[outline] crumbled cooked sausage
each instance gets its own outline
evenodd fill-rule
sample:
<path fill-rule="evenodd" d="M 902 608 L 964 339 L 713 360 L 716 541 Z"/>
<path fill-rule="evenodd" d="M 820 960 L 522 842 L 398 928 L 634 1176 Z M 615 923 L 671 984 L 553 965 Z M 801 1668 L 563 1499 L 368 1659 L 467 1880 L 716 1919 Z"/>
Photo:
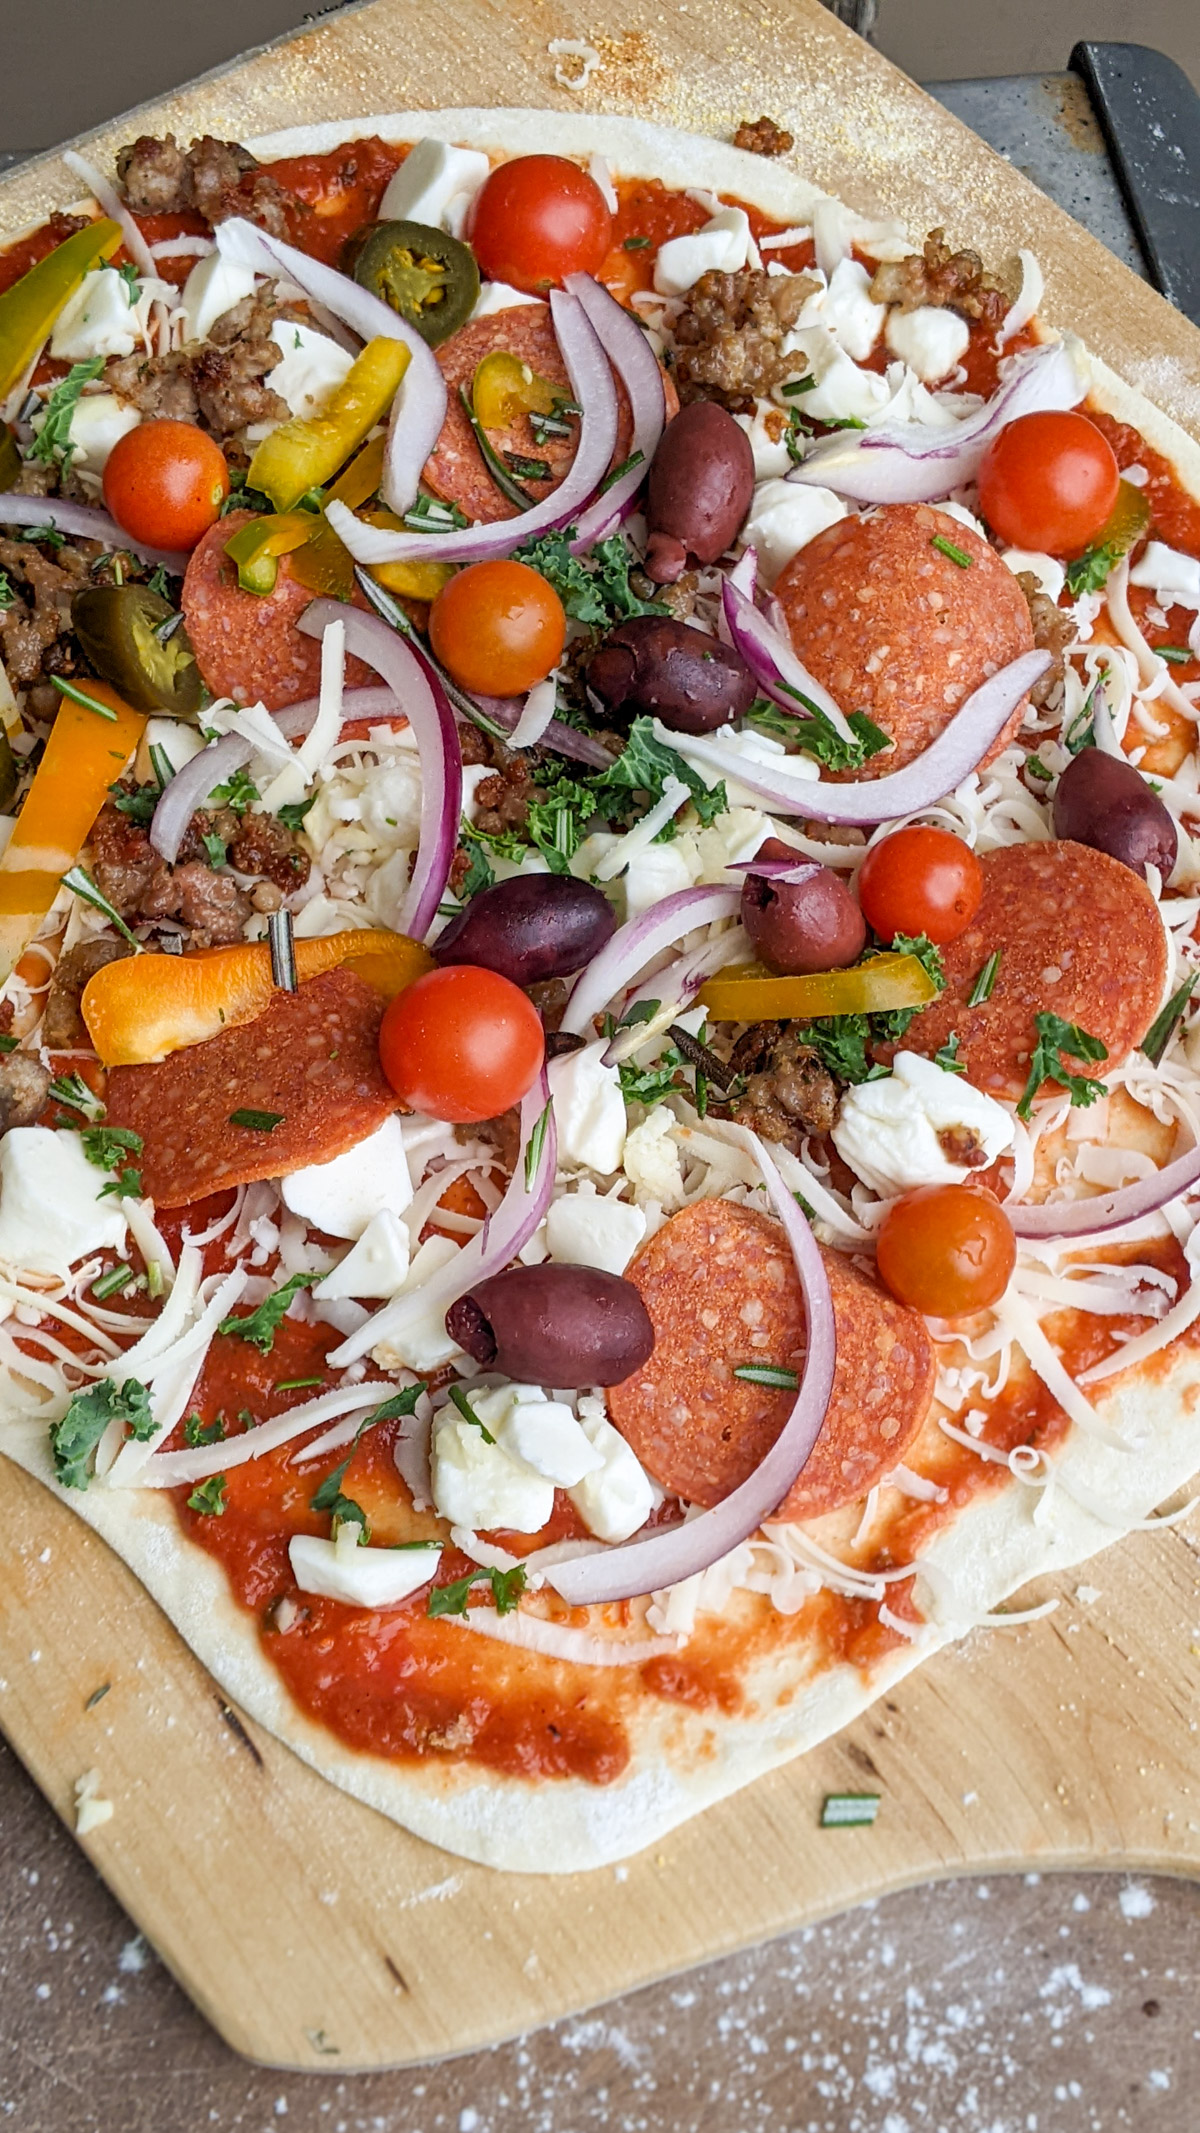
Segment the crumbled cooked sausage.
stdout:
<path fill-rule="evenodd" d="M 45 679 L 51 672 L 69 676 L 79 670 L 80 662 L 71 630 L 71 599 L 89 575 L 89 557 L 80 549 L 66 545 L 50 556 L 33 542 L 0 539 L 0 566 L 8 580 L 12 599 L 0 612 L 0 653 L 11 684 L 29 691 L 26 707 L 35 717 L 53 718 L 61 700 Z"/>
<path fill-rule="evenodd" d="M 42 1111 L 52 1076 L 33 1052 L 16 1051 L 0 1059 L 0 1136 L 14 1128 L 33 1125 Z"/>
<path fill-rule="evenodd" d="M 732 144 L 736 148 L 768 157 L 774 157 L 786 154 L 794 147 L 794 136 L 767 116 L 761 116 L 755 121 L 743 121 L 734 134 Z"/>
<path fill-rule="evenodd" d="M 926 237 L 922 253 L 878 265 L 871 284 L 870 296 L 878 303 L 897 303 L 904 312 L 923 306 L 949 307 L 992 328 L 998 327 L 1015 296 L 1016 290 L 985 269 L 980 256 L 972 250 L 953 252 L 945 240 L 944 229 L 937 228 Z"/>
<path fill-rule="evenodd" d="M 790 1025 L 769 1022 L 751 1026 L 732 1049 L 727 1067 L 731 1079 L 744 1076 L 744 1091 L 731 1100 L 731 1116 L 769 1141 L 784 1144 L 797 1152 L 805 1135 L 827 1133 L 833 1124 L 838 1098 L 838 1087 L 812 1047 L 804 1042 Z"/>
<path fill-rule="evenodd" d="M 285 421 L 291 412 L 286 401 L 262 381 L 281 359 L 281 351 L 273 340 L 238 340 L 225 347 L 204 344 L 189 360 L 190 376 L 202 420 L 219 440 L 253 423 Z"/>
<path fill-rule="evenodd" d="M 266 812 L 249 812 L 242 817 L 229 844 L 228 860 L 239 872 L 257 876 L 285 891 L 297 889 L 307 882 L 311 869 L 311 862 L 299 837 L 275 816 Z"/>
<path fill-rule="evenodd" d="M 239 144 L 205 135 L 183 151 L 170 133 L 164 137 L 142 136 L 118 150 L 116 168 L 130 206 L 137 212 L 158 213 L 197 210 L 213 225 L 234 215 L 244 215 L 278 237 L 289 234 L 289 218 L 305 211 L 302 203 L 263 168 L 252 153 Z"/>
<path fill-rule="evenodd" d="M 105 384 L 147 417 L 199 422 L 222 441 L 250 423 L 283 421 L 291 413 L 285 400 L 262 381 L 280 362 L 282 350 L 269 335 L 280 314 L 269 289 L 260 297 L 245 299 L 216 320 L 209 342 L 151 357 L 141 353 L 110 360 L 105 370 Z"/>
<path fill-rule="evenodd" d="M 140 352 L 108 360 L 104 374 L 105 387 L 150 419 L 169 419 L 192 422 L 197 419 L 198 403 L 192 380 L 190 358 L 184 350 L 174 350 L 152 357 Z"/>
<path fill-rule="evenodd" d="M 674 343 L 674 376 L 682 404 L 699 399 L 715 400 L 733 412 L 752 411 L 756 400 L 797 370 L 797 357 L 782 354 L 782 342 L 793 326 L 807 297 L 820 285 L 809 275 L 771 275 L 749 267 L 731 274 L 712 269 L 699 278 L 671 329 Z"/>
<path fill-rule="evenodd" d="M 123 940 L 96 936 L 78 943 L 59 956 L 50 980 L 41 1029 L 41 1043 L 51 1050 L 65 1050 L 88 1044 L 90 1040 L 80 1009 L 81 997 L 87 983 L 97 970 L 113 961 L 127 958 L 133 951 Z"/>
<path fill-rule="evenodd" d="M 1017 574 L 1017 582 L 1028 604 L 1036 648 L 1050 651 L 1052 663 L 1029 691 L 1030 700 L 1037 707 L 1043 707 L 1064 679 L 1066 647 L 1074 640 L 1075 628 L 1072 616 L 1062 609 L 1043 592 L 1036 574 L 1026 571 Z"/>
<path fill-rule="evenodd" d="M 480 781 L 476 791 L 476 825 L 487 834 L 498 835 L 510 832 L 522 833 L 527 827 L 530 801 L 536 794 L 529 764 L 523 756 L 500 750 L 506 758 L 492 775 Z"/>

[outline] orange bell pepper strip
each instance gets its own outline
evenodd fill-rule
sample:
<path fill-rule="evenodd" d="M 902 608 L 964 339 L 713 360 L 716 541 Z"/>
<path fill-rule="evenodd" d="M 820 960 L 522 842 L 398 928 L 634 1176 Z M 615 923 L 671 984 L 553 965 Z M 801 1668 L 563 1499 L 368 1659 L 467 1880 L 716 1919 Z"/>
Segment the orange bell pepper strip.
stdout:
<path fill-rule="evenodd" d="M 175 956 L 157 954 L 112 962 L 96 972 L 85 987 L 80 1007 L 94 1048 L 106 1067 L 149 1063 L 255 1019 L 268 1005 L 274 991 L 269 946 L 263 941 Z M 379 929 L 346 931 L 322 938 L 294 940 L 297 975 L 300 982 L 343 966 L 390 998 L 434 966 L 432 957 L 416 940 Z"/>
<path fill-rule="evenodd" d="M 65 874 L 75 865 L 112 783 L 121 775 L 140 739 L 146 721 L 104 681 L 89 679 L 74 698 L 64 696 L 15 828 L 0 861 L 0 983 L 8 977 L 50 910 Z"/>
<path fill-rule="evenodd" d="M 752 1023 L 764 1020 L 812 1020 L 922 1006 L 937 996 L 939 987 L 914 955 L 888 952 L 852 967 L 808 975 L 779 975 L 751 965 L 715 975 L 704 983 L 696 999 L 715 1020 Z"/>

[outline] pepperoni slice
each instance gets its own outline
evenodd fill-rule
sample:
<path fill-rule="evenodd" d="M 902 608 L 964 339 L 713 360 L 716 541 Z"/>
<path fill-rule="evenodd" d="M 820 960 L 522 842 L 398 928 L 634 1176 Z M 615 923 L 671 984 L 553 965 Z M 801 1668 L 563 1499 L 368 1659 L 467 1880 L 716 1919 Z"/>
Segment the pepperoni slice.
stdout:
<path fill-rule="evenodd" d="M 507 352 L 569 396 L 570 386 L 547 305 L 530 303 L 467 324 L 435 351 L 449 390 L 447 412 L 439 439 L 425 467 L 423 481 L 435 494 L 458 505 L 474 522 L 496 522 L 516 515 L 515 508 L 502 496 L 485 467 L 458 395 L 460 385 L 470 389 L 477 365 L 493 352 Z M 521 480 L 532 501 L 540 501 L 563 478 L 575 453 L 575 438 L 536 442 L 527 416 L 522 414 L 507 431 L 489 431 L 490 440 L 501 455 L 507 451 L 547 461 L 553 474 L 550 481 Z M 623 387 L 617 379 L 619 409 L 614 464 L 621 465 L 629 454 L 632 437 L 632 415 Z M 670 380 L 665 378 L 668 417 L 677 410 L 678 400 Z"/>
<path fill-rule="evenodd" d="M 161 1208 L 185 1205 L 225 1189 L 334 1158 L 371 1134 L 398 1105 L 379 1067 L 378 1032 L 385 1004 L 380 995 L 349 971 L 335 970 L 301 984 L 295 993 L 278 992 L 260 1017 L 150 1065 L 114 1068 L 108 1078 L 106 1124 L 132 1130 L 142 1137 L 142 1153 L 130 1159 L 141 1169 L 145 1193 Z M 271 1128 L 233 1123 L 233 1113 L 273 1114 L 279 1121 Z"/>
<path fill-rule="evenodd" d="M 658 1484 L 688 1501 L 709 1507 L 723 1500 L 754 1471 L 784 1424 L 796 1395 L 735 1377 L 738 1366 L 773 1363 L 802 1373 L 806 1346 L 806 1313 L 786 1234 L 773 1218 L 734 1203 L 710 1198 L 673 1216 L 642 1248 L 626 1271 L 642 1295 L 655 1328 L 656 1346 L 647 1365 L 607 1393 L 611 1418 Z M 841 1254 L 822 1248 L 836 1315 L 837 1363 L 831 1403 L 813 1453 L 776 1516 L 790 1520 L 814 1518 L 860 1498 L 898 1462 L 920 1429 L 933 1394 L 935 1367 L 932 1345 L 919 1315 L 893 1300 Z"/>
<path fill-rule="evenodd" d="M 902 1046 L 932 1057 L 953 1033 L 959 1037 L 958 1055 L 972 1083 L 990 1095 L 1016 1101 L 1024 1091 L 1036 1038 L 1035 1015 L 1048 1011 L 1100 1038 L 1109 1053 L 1103 1062 L 1068 1061 L 1073 1074 L 1100 1079 L 1139 1045 L 1160 1007 L 1168 970 L 1167 938 L 1154 898 L 1142 878 L 1106 854 L 1075 842 L 1058 840 L 1008 846 L 981 857 L 985 893 L 971 926 L 943 951 L 946 990 L 914 1019 Z M 997 950 L 1000 958 L 990 998 L 973 1009 L 966 1004 L 984 965 Z"/>
<path fill-rule="evenodd" d="M 849 775 L 859 780 L 890 774 L 920 754 L 939 736 L 964 701 L 988 677 L 1034 646 L 1029 610 L 1016 579 L 983 538 L 931 506 L 905 504 L 843 519 L 810 541 L 784 569 L 775 588 L 797 652 L 846 713 L 864 710 L 896 743 Z M 1006 747 L 1019 727 L 1027 704 L 1021 702 L 984 762 Z M 932 544 L 939 537 L 968 559 L 965 567 Z"/>
<path fill-rule="evenodd" d="M 320 686 L 321 642 L 302 633 L 294 626 L 315 595 L 290 575 L 287 556 L 281 558 L 274 589 L 264 596 L 239 589 L 236 568 L 224 551 L 228 539 L 252 514 L 234 512 L 210 528 L 191 555 L 185 575 L 181 603 L 188 636 L 204 680 L 215 697 L 233 697 L 238 703 L 262 703 L 272 712 L 316 694 Z M 346 660 L 346 686 L 370 686 L 378 677 L 353 655 Z"/>

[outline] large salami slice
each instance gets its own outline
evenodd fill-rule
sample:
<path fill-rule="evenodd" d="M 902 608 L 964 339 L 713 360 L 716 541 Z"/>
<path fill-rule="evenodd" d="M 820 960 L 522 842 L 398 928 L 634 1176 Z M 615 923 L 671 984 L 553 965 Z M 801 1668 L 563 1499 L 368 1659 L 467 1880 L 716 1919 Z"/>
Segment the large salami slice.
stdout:
<path fill-rule="evenodd" d="M 136 1131 L 144 1143 L 138 1162 L 146 1194 L 162 1207 L 188 1204 L 217 1191 L 333 1158 L 368 1136 L 398 1104 L 378 1062 L 378 1034 L 384 999 L 354 974 L 339 969 L 303 983 L 295 993 L 279 992 L 258 1019 L 175 1053 L 158 1064 L 113 1069 L 107 1083 L 107 1124 Z M 252 1114 L 249 1122 L 235 1122 L 235 1114 Z"/>

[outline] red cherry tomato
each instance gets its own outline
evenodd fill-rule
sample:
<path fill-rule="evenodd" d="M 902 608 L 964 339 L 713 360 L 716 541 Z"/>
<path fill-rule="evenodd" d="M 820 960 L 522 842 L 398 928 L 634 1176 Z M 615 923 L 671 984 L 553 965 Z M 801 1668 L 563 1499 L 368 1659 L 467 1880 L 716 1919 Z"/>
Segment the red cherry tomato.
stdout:
<path fill-rule="evenodd" d="M 145 421 L 119 439 L 109 456 L 103 474 L 103 495 L 109 511 L 122 529 L 141 542 L 164 549 L 190 552 L 217 518 L 230 487 L 226 458 L 215 441 L 190 423 L 176 420 Z"/>
<path fill-rule="evenodd" d="M 492 696 L 510 696 L 525 692 L 548 675 L 562 654 L 567 620 L 560 598 L 546 579 L 529 565 L 509 559 L 471 564 L 448 581 L 431 605 L 428 630 L 434 651 L 455 680 L 465 689 Z"/>
<path fill-rule="evenodd" d="M 897 933 L 913 936 L 924 934 L 939 946 L 952 942 L 965 930 L 976 913 L 983 894 L 983 874 L 978 860 L 968 846 L 954 834 L 937 828 L 916 826 L 894 832 L 869 850 L 857 880 L 861 909 L 876 934 L 889 941 Z"/>
<path fill-rule="evenodd" d="M 453 1123 L 472 1123 L 495 1117 L 520 1101 L 535 1081 L 544 1060 L 545 1040 L 542 1023 L 529 997 L 507 978 L 480 966 L 450 965 L 425 974 L 391 1001 L 383 1018 L 379 1038 L 382 1068 L 402 1102 L 414 1109 Z"/>
<path fill-rule="evenodd" d="M 900 1197 L 885 1216 L 878 1234 L 878 1268 L 885 1285 L 897 1299 L 928 1315 L 953 1319 L 977 1312 L 997 1302 L 1006 1288 L 1016 1261 L 1016 1238 L 1002 1207 L 987 1191 L 969 1185 L 947 1184 L 919 1188 Z"/>
<path fill-rule="evenodd" d="M 1003 428 L 986 451 L 977 477 L 982 511 L 992 530 L 1009 544 L 1069 558 L 1083 552 L 1104 525 L 1118 500 L 1119 470 L 1113 450 L 1099 428 L 1080 412 L 1044 411 L 1020 416 Z"/>
<path fill-rule="evenodd" d="M 575 271 L 597 274 L 612 244 L 613 217 L 596 181 L 568 159 L 553 155 L 531 155 L 507 161 L 492 172 L 476 196 L 469 234 L 482 273 L 490 279 L 503 282 L 529 293 L 543 293 Z"/>

